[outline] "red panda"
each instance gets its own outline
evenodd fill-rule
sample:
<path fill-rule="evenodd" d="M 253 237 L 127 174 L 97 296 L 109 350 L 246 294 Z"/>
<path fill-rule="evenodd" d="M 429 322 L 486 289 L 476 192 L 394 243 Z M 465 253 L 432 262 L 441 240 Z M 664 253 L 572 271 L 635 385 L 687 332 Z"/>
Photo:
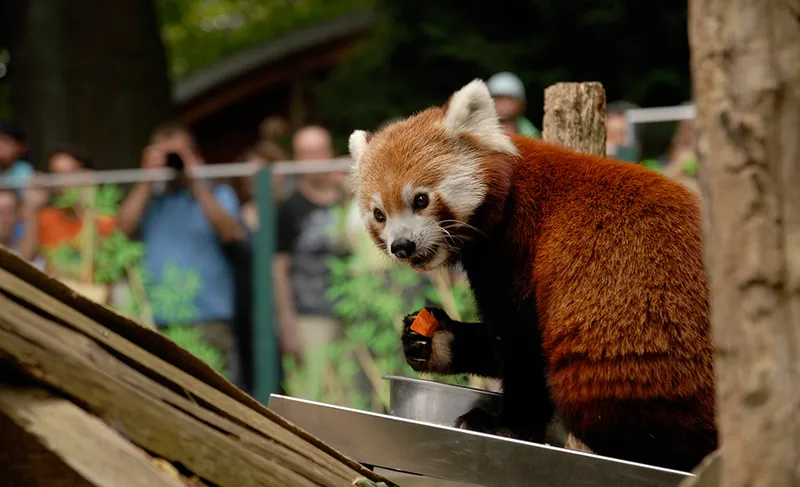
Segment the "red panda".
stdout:
<path fill-rule="evenodd" d="M 503 403 L 496 417 L 477 408 L 458 419 L 456 427 L 539 442 L 556 411 L 569 431 L 596 454 L 688 472 L 717 447 L 712 341 L 709 322 L 709 292 L 703 258 L 700 208 L 697 198 L 677 182 L 641 166 L 580 153 L 534 139 L 504 134 L 486 84 L 476 79 L 453 94 L 444 107 L 430 108 L 372 134 L 355 130 L 348 143 L 354 164 L 351 176 L 359 209 L 368 231 L 375 243 L 390 255 L 420 271 L 460 264 L 468 277 L 483 323 L 453 322 L 441 309 L 428 308 L 442 324 L 431 339 L 409 330 L 416 313 L 406 316 L 402 338 L 407 362 L 417 371 L 441 374 L 471 374 L 503 379 Z"/>

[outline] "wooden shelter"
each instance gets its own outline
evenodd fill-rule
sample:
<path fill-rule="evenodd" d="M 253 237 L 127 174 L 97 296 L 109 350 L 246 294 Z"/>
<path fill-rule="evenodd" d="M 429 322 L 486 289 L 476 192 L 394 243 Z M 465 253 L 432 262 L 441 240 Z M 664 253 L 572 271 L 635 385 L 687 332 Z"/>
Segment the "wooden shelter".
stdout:
<path fill-rule="evenodd" d="M 289 423 L 241 391 L 204 364 L 158 332 L 130 320 L 108 308 L 89 300 L 0 248 L 0 466 L 0 485 L 19 487 L 45 485 L 49 487 L 76 486 L 142 487 L 167 486 L 346 486 L 388 482 Z"/>
<path fill-rule="evenodd" d="M 359 40 L 370 31 L 375 17 L 371 9 L 354 11 L 326 21 L 295 30 L 271 40 L 238 52 L 177 82 L 173 88 L 173 99 L 183 120 L 191 125 L 209 162 L 230 162 L 242 150 L 257 139 L 259 123 L 268 115 L 279 115 L 287 119 L 294 128 L 305 122 L 306 113 L 313 102 L 307 83 L 324 75 L 345 60 Z"/>

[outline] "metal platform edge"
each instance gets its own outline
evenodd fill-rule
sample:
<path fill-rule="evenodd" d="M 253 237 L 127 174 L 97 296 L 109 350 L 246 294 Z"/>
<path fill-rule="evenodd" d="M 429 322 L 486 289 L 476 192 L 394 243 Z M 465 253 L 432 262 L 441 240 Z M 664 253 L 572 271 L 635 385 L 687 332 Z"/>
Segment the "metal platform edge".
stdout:
<path fill-rule="evenodd" d="M 692 474 L 599 456 L 592 454 L 495 436 L 280 395 L 272 394 L 268 406 L 273 411 L 344 454 L 364 464 L 437 478 L 494 487 L 558 487 L 568 485 L 572 487 L 674 487 Z"/>

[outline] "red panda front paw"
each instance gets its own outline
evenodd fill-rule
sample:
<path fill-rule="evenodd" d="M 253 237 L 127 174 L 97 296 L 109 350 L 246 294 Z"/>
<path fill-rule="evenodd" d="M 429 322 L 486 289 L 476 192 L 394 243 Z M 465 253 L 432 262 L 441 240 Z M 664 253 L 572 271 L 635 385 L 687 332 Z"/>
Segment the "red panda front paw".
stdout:
<path fill-rule="evenodd" d="M 509 428 L 501 424 L 498 417 L 480 408 L 474 408 L 457 419 L 454 426 L 456 428 L 510 438 L 518 439 L 522 439 L 521 436 Z"/>
<path fill-rule="evenodd" d="M 411 329 L 418 312 L 413 313 L 404 317 L 403 322 L 402 340 L 406 362 L 417 372 L 441 374 L 450 374 L 452 362 L 452 343 L 454 336 L 449 326 L 450 320 L 449 316 L 442 309 L 431 307 L 426 308 L 437 320 L 440 325 L 430 338 L 420 334 Z"/>

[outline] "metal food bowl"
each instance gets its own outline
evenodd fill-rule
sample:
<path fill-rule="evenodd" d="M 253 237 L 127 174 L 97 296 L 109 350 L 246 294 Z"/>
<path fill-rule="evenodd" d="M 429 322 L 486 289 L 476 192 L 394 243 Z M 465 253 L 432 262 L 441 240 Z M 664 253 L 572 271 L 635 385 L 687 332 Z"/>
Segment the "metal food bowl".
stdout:
<path fill-rule="evenodd" d="M 452 427 L 457 419 L 462 415 L 477 407 L 485 410 L 490 413 L 495 414 L 499 412 L 501 395 L 494 392 L 422 379 L 396 376 L 384 376 L 383 379 L 390 381 L 390 415 L 423 422 Z"/>

